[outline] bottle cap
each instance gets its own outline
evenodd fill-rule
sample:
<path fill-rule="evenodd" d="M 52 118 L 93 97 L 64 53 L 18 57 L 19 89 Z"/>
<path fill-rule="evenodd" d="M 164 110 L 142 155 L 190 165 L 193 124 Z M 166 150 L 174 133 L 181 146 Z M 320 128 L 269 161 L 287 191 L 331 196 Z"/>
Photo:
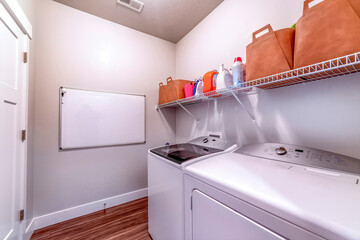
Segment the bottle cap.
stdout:
<path fill-rule="evenodd" d="M 234 62 L 242 62 L 242 58 L 240 57 L 238 57 L 234 59 Z"/>

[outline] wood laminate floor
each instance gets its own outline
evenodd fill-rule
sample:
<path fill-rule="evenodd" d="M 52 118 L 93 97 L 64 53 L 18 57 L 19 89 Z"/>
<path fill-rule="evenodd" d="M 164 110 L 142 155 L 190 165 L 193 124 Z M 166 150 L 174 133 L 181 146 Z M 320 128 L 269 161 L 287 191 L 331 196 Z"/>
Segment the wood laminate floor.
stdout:
<path fill-rule="evenodd" d="M 59 223 L 40 229 L 36 230 L 30 240 L 90 240 L 94 239 L 101 240 L 152 240 L 148 234 L 148 217 L 147 198 L 143 198 L 107 209 L 105 215 L 104 211 L 99 211 L 73 219 Z"/>

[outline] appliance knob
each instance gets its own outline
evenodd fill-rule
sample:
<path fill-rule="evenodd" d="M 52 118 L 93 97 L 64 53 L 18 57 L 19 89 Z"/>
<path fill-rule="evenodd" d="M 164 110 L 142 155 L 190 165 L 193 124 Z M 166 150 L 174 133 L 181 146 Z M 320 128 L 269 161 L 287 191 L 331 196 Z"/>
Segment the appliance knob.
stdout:
<path fill-rule="evenodd" d="M 275 149 L 276 154 L 281 155 L 285 155 L 287 152 L 285 148 L 284 147 L 280 147 Z"/>
<path fill-rule="evenodd" d="M 203 141 L 203 143 L 208 143 L 209 139 L 208 141 L 208 138 L 204 138 Z"/>

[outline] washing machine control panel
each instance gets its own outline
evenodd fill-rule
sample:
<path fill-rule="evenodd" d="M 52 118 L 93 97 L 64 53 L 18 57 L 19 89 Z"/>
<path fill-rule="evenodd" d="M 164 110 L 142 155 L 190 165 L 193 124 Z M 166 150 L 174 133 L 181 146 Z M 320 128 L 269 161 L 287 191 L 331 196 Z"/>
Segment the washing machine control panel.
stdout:
<path fill-rule="evenodd" d="M 204 147 L 208 147 L 222 150 L 224 151 L 232 147 L 236 146 L 236 144 L 229 142 L 223 139 L 218 138 L 214 137 L 206 136 L 204 137 L 200 137 L 190 141 L 189 143 Z"/>
<path fill-rule="evenodd" d="M 287 153 L 287 150 L 283 147 L 279 147 L 275 149 L 276 154 L 281 155 L 283 155 Z"/>
<path fill-rule="evenodd" d="M 266 158 L 274 160 L 292 163 L 309 166 L 336 170 L 339 171 L 360 174 L 360 159 L 357 159 L 339 154 L 335 153 L 307 147 L 284 144 L 274 143 L 266 143 L 264 144 L 256 144 L 244 146 L 239 149 L 236 153 L 241 153 L 253 156 Z"/>

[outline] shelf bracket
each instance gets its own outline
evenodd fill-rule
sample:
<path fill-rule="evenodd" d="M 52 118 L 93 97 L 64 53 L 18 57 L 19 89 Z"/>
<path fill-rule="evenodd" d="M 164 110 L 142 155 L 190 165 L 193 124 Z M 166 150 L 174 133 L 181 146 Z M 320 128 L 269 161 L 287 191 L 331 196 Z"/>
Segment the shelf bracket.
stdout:
<path fill-rule="evenodd" d="M 193 118 L 195 119 L 197 123 L 199 123 L 199 119 L 195 117 L 192 113 L 183 106 L 180 102 L 176 101 L 179 106 L 187 113 Z"/>
<path fill-rule="evenodd" d="M 246 108 L 242 102 L 234 92 L 231 92 L 233 96 L 241 106 L 241 107 L 245 109 L 248 114 L 251 118 L 253 120 L 255 120 L 255 118 L 253 114 Z"/>

